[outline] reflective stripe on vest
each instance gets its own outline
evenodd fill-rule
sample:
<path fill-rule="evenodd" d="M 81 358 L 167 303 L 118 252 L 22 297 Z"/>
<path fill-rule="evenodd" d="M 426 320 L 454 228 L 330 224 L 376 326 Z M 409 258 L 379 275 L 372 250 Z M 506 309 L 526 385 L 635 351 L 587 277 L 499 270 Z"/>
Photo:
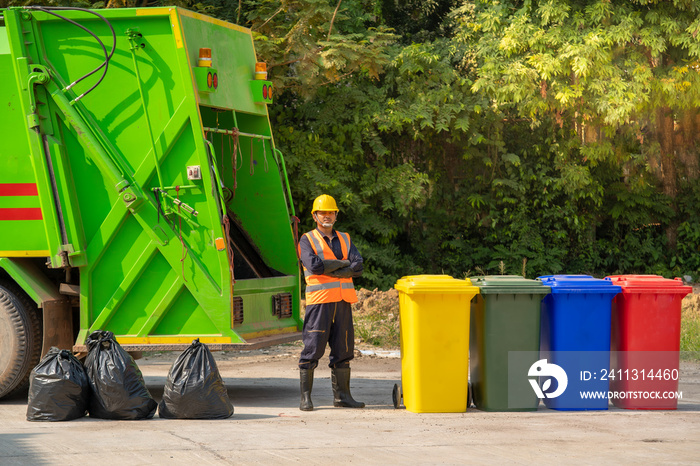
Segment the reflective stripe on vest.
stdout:
<path fill-rule="evenodd" d="M 321 290 L 325 290 L 337 288 L 348 289 L 354 289 L 353 283 L 341 283 L 337 281 L 326 283 L 315 285 L 310 285 L 306 287 L 306 292 L 308 293 L 317 291 Z"/>
<path fill-rule="evenodd" d="M 322 260 L 331 260 L 336 259 L 335 255 L 331 252 L 332 257 L 326 257 L 325 253 L 325 249 L 322 245 L 323 242 L 325 245 L 325 240 L 317 238 L 317 236 L 310 232 L 305 235 L 309 238 L 316 253 L 316 254 L 320 256 Z"/>
<path fill-rule="evenodd" d="M 351 303 L 357 302 L 357 298 L 352 280 L 352 278 L 336 278 L 325 275 L 315 275 L 303 266 L 306 285 L 306 304 L 316 304 L 343 301 Z M 317 256 L 323 260 L 338 260 L 330 247 L 318 230 L 313 230 L 305 234 Z M 335 231 L 341 243 L 342 255 L 341 260 L 347 260 L 351 244 L 349 234 Z"/>
<path fill-rule="evenodd" d="M 306 233 L 306 234 L 310 241 L 314 250 L 319 257 L 323 260 L 331 260 L 336 259 L 335 255 L 331 252 L 332 257 L 326 257 L 325 252 L 325 248 L 320 244 L 326 241 L 322 239 L 320 240 L 313 234 L 309 234 L 313 232 Z M 304 274 L 305 278 L 306 278 L 314 274 L 308 270 L 304 267 Z"/>

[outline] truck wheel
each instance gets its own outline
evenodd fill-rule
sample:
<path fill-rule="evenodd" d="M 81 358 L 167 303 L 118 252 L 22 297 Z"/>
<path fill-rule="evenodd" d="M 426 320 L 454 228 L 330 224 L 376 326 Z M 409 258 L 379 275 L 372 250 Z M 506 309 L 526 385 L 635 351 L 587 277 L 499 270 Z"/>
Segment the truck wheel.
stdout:
<path fill-rule="evenodd" d="M 0 398 L 14 395 L 24 390 L 28 387 L 30 371 L 38 364 L 41 354 L 41 332 L 40 323 L 36 307 L 32 301 L 25 296 L 21 290 L 10 284 L 0 283 Z"/>

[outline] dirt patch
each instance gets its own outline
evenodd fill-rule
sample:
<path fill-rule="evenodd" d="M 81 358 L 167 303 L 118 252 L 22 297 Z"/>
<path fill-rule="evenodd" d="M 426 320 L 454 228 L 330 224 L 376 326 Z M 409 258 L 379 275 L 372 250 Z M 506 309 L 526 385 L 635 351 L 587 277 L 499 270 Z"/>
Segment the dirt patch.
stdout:
<path fill-rule="evenodd" d="M 400 346 L 399 306 L 398 293 L 394 288 L 387 291 L 361 289 L 357 292 L 358 302 L 353 305 L 353 315 L 355 326 L 355 332 L 357 343 L 366 343 L 385 348 L 394 349 Z"/>
<path fill-rule="evenodd" d="M 358 302 L 353 305 L 353 314 L 358 315 L 368 315 L 379 314 L 387 316 L 392 315 L 398 316 L 399 312 L 398 290 L 392 289 L 385 291 L 381 291 L 375 288 L 374 290 L 361 289 L 357 292 Z"/>
<path fill-rule="evenodd" d="M 683 318 L 696 321 L 700 321 L 700 286 L 694 286 L 693 292 L 685 297 L 682 302 L 682 314 Z"/>

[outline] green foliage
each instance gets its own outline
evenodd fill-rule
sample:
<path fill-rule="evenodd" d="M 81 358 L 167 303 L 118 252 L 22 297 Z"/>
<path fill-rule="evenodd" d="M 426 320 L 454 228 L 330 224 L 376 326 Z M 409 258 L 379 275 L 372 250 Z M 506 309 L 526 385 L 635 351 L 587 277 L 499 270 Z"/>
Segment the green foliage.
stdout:
<path fill-rule="evenodd" d="M 615 127 L 629 123 L 651 106 L 662 104 L 673 106 L 698 106 L 696 91 L 687 92 L 692 84 L 682 77 L 686 69 L 677 66 L 679 59 L 695 60 L 699 58 L 696 28 L 698 7 L 696 2 L 678 6 L 663 2 L 650 6 L 638 1 L 624 2 L 592 1 L 566 2 L 501 2 L 479 1 L 477 19 L 483 26 L 478 42 L 478 55 L 482 62 L 473 90 L 486 92 L 498 103 L 517 104 L 518 113 L 536 122 L 550 112 L 570 112 L 569 118 L 591 121 Z M 472 31 L 468 28 L 460 34 L 471 35 Z M 698 73 L 690 73 L 694 81 Z"/>
<path fill-rule="evenodd" d="M 669 275 L 691 275 L 696 280 L 700 279 L 700 208 L 700 184 L 694 179 L 682 188 L 678 198 L 678 213 L 676 218 L 679 218 L 677 248 L 668 252 L 668 259 Z"/>
<path fill-rule="evenodd" d="M 243 1 L 244 25 L 253 30 L 259 57 L 268 63 L 269 77 L 279 90 L 286 89 L 300 95 L 311 95 L 321 86 L 333 84 L 355 75 L 377 79 L 390 58 L 386 53 L 387 47 L 397 39 L 391 29 L 379 23 L 374 15 L 369 1 L 331 2 L 325 0 Z"/>
<path fill-rule="evenodd" d="M 349 232 L 366 261 L 364 276 L 360 283 L 388 288 L 404 270 L 408 259 L 402 255 L 397 243 L 413 210 L 420 204 L 425 196 L 426 176 L 418 172 L 411 163 L 396 164 L 384 156 L 387 151 L 372 124 L 372 111 L 377 112 L 384 93 L 367 82 L 364 87 L 349 90 L 337 85 L 320 88 L 313 99 L 291 99 L 278 108 L 285 110 L 273 114 L 277 123 L 278 144 L 286 155 L 288 168 L 295 181 L 292 185 L 293 196 L 297 201 L 297 210 L 302 220 L 302 228 L 308 230 L 314 227 L 310 212 L 311 204 L 314 198 L 322 193 L 331 194 L 337 201 L 341 210 L 337 228 Z M 365 112 L 349 112 L 349 108 L 362 108 Z M 293 116 L 295 125 L 284 127 Z"/>
<path fill-rule="evenodd" d="M 458 2 L 454 0 L 381 0 L 376 3 L 375 10 L 385 23 L 399 34 L 403 44 L 420 43 L 433 40 L 445 34 L 447 26 L 444 22 L 445 17 Z"/>

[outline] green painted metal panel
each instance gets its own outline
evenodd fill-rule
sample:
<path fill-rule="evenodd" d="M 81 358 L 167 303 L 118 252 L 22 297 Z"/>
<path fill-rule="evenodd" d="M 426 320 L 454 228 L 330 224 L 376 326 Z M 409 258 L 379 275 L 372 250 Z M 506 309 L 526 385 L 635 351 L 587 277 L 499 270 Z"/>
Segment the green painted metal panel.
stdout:
<path fill-rule="evenodd" d="M 45 96 L 40 89 L 35 93 L 28 92 L 32 89 L 29 63 L 35 63 L 29 56 L 37 56 L 39 52 L 36 41 L 26 39 L 35 35 L 36 31 L 32 22 L 21 21 L 18 13 L 6 9 L 3 13 L 6 24 L 5 30 L 10 48 L 10 61 L 0 60 L 1 74 L 4 79 L 1 93 L 9 92 L 12 96 L 8 107 L 3 106 L 0 115 L 0 127 L 9 128 L 13 137 L 2 138 L 9 143 L 3 147 L 0 159 L 0 172 L 12 176 L 11 180 L 34 187 L 34 194 L 38 197 L 41 209 L 40 215 L 34 216 L 31 236 L 26 238 L 33 244 L 27 245 L 26 256 L 50 256 L 53 265 L 61 265 L 61 232 L 58 209 L 54 201 L 53 188 L 50 178 L 51 167 L 50 160 L 44 157 L 43 147 L 44 143 L 40 135 L 27 129 L 29 117 L 39 122 L 49 117 L 45 106 L 39 106 L 33 114 L 27 109 L 38 101 L 45 101 Z M 20 232 L 13 229 L 13 224 L 4 222 L 0 239 L 4 245 L 14 241 L 23 241 L 19 236 Z M 13 256 L 22 254 L 0 247 L 3 255 Z M 28 248 L 35 244 L 43 244 L 42 250 L 32 250 Z M 19 55 L 14 51 L 22 51 Z"/>
<path fill-rule="evenodd" d="M 156 255 L 148 249 L 143 253 L 146 263 L 139 267 L 138 276 L 133 276 L 132 281 L 122 284 L 129 287 L 129 291 L 119 305 L 118 311 L 110 322 L 110 326 L 123 335 L 137 335 L 150 316 L 151 310 L 155 308 L 177 277 L 162 255 Z"/>
<path fill-rule="evenodd" d="M 248 225 L 247 230 L 255 242 L 261 244 L 261 250 L 265 258 L 276 268 L 291 274 L 299 266 L 293 245 L 292 226 L 290 222 L 280 223 L 279 219 L 284 217 L 282 212 L 288 212 L 284 197 L 269 195 L 281 184 L 280 169 L 269 143 L 263 140 L 248 139 L 242 138 L 241 144 L 248 156 L 243 158 L 242 179 L 249 178 L 249 183 L 239 182 L 237 191 L 229 206 L 239 217 L 243 224 Z M 237 117 L 241 130 L 253 133 L 264 133 L 269 131 L 269 121 L 265 118 L 242 114 Z M 252 145 L 253 156 L 249 157 Z M 269 232 L 276 232 L 271 238 Z"/>
<path fill-rule="evenodd" d="M 0 266 L 28 295 L 38 306 L 42 306 L 43 303 L 49 301 L 56 301 L 62 299 L 55 284 L 48 280 L 44 273 L 34 264 L 27 259 L 19 258 L 0 258 Z"/>
<path fill-rule="evenodd" d="M 9 56 L 10 52 L 9 41 L 7 35 L 6 28 L 1 26 L 0 27 L 0 55 L 8 54 Z"/>
<path fill-rule="evenodd" d="M 294 276 L 266 278 L 262 280 L 238 280 L 235 285 L 236 295 L 242 296 L 244 309 L 252 309 L 245 316 L 244 322 L 235 328 L 242 334 L 253 333 L 263 331 L 267 328 L 272 317 L 270 305 L 274 295 L 281 291 L 291 293 L 293 302 L 298 300 L 298 284 Z M 289 318 L 277 320 L 276 328 L 281 329 L 298 325 L 295 316 Z"/>
<path fill-rule="evenodd" d="M 69 89 L 67 85 L 103 63 L 103 52 L 99 44 L 82 30 L 43 11 L 12 8 L 5 11 L 10 55 L 0 55 L 0 71 L 15 77 L 15 88 L 4 86 L 0 98 L 14 93 L 15 111 L 0 110 L 0 120 L 14 124 L 17 133 L 29 135 L 13 149 L 25 158 L 15 162 L 29 181 L 35 179 L 38 199 L 13 198 L 10 205 L 22 208 L 42 207 L 45 227 L 28 227 L 49 251 L 53 266 L 69 265 L 80 269 L 80 344 L 91 329 L 108 329 L 123 339 L 206 335 L 219 338 L 218 342 L 241 342 L 240 333 L 267 333 L 299 325 L 299 272 L 285 191 L 265 104 L 254 104 L 250 84 L 256 59 L 250 32 L 242 28 L 176 8 L 99 10 L 116 32 L 116 47 L 103 83 L 81 99 L 75 99 L 95 82 L 100 72 Z M 227 211 L 254 261 L 259 261 L 256 278 L 234 282 L 228 258 L 234 254 L 221 214 Z M 200 46 L 212 48 L 220 83 L 215 92 L 198 92 L 192 75 Z M 60 14 L 89 28 L 111 51 L 112 37 L 108 24 L 87 12 L 60 10 Z M 272 295 L 291 292 L 294 305 L 293 318 L 279 319 L 272 312 Z M 238 136 L 239 167 L 234 180 L 231 145 L 226 153 L 224 145 L 231 137 L 205 128 L 251 133 Z M 231 293 L 244 295 L 244 323 L 235 329 L 232 322 Z M 187 179 L 190 166 L 200 166 L 202 179 Z M 15 235 L 0 236 L 0 252 L 15 239 Z M 235 194 L 226 204 L 221 194 Z M 0 170 L 8 164 L 1 157 Z"/>
<path fill-rule="evenodd" d="M 229 188 L 232 197 L 226 204 L 258 247 L 259 251 L 267 263 L 274 269 L 289 275 L 294 275 L 298 267 L 292 231 L 292 225 L 289 221 L 289 212 L 284 195 L 280 196 L 281 182 L 280 167 L 275 156 L 273 140 L 242 136 L 238 136 L 238 143 L 229 135 L 211 131 L 207 134 L 216 152 L 216 160 L 225 186 Z M 224 112 L 205 107 L 200 107 L 204 127 L 226 130 L 236 127 L 242 132 L 270 137 L 270 129 L 267 117 L 249 115 L 232 111 Z"/>
<path fill-rule="evenodd" d="M 37 214 L 34 209 L 41 209 L 35 177 L 30 158 L 30 151 L 24 122 L 25 116 L 21 109 L 19 91 L 12 71 L 12 57 L 9 53 L 9 44 L 6 28 L 2 27 L 0 31 L 0 70 L 5 70 L 0 87 L 0 121 L 2 145 L 0 149 L 0 256 L 22 256 L 39 251 L 47 251 L 48 247 L 43 220 L 13 220 Z"/>
<path fill-rule="evenodd" d="M 176 301 L 171 309 L 154 332 L 154 335 L 164 336 L 165 335 L 216 335 L 218 332 L 216 326 L 212 324 L 205 312 L 197 304 L 189 294 L 184 294 Z"/>
<path fill-rule="evenodd" d="M 215 92 L 207 93 L 199 93 L 199 100 L 201 105 L 225 109 L 234 109 L 243 112 L 266 116 L 267 112 L 266 105 L 254 104 L 252 93 L 248 91 L 249 83 L 254 77 L 256 58 L 251 34 L 249 30 L 229 23 L 212 19 L 196 13 L 187 12 L 181 16 L 182 30 L 185 40 L 187 54 L 192 67 L 196 67 L 200 48 L 211 48 L 212 60 L 212 67 L 217 70 L 219 85 Z"/>

